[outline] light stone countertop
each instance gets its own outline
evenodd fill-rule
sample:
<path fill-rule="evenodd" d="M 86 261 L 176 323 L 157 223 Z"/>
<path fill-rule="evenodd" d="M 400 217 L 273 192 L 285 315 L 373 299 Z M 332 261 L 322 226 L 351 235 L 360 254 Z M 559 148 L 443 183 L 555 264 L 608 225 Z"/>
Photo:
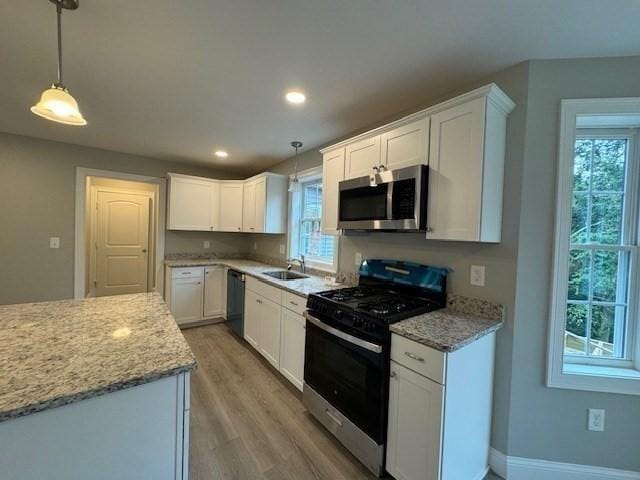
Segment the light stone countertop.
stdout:
<path fill-rule="evenodd" d="M 262 263 L 251 260 L 239 259 L 211 258 L 213 259 L 187 259 L 165 260 L 165 265 L 172 268 L 181 267 L 209 266 L 214 265 L 223 265 L 255 278 L 284 290 L 306 297 L 310 294 L 339 288 L 343 288 L 349 285 L 341 284 L 327 285 L 322 277 L 307 274 L 308 278 L 284 281 L 265 275 L 264 272 L 284 270 L 282 267 Z"/>
<path fill-rule="evenodd" d="M 392 332 L 420 343 L 444 352 L 453 352 L 501 328 L 503 324 L 504 306 L 477 299 L 449 294 L 446 308 L 407 319 L 389 326 Z"/>
<path fill-rule="evenodd" d="M 192 370 L 196 365 L 195 358 L 161 296 L 155 293 L 140 294 L 0 306 L 0 422 L 112 392 Z"/>

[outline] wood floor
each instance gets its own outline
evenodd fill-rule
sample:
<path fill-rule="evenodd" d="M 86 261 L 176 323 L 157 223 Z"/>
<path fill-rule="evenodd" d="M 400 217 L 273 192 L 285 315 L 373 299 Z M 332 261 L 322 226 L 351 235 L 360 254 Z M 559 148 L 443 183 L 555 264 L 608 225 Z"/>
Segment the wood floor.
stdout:
<path fill-rule="evenodd" d="M 182 331 L 198 360 L 198 370 L 192 374 L 191 389 L 190 480 L 212 480 L 225 479 L 304 480 L 308 479 L 351 480 L 375 478 L 345 449 L 314 420 L 303 406 L 300 394 L 243 341 L 232 335 L 224 324 L 217 324 Z"/>

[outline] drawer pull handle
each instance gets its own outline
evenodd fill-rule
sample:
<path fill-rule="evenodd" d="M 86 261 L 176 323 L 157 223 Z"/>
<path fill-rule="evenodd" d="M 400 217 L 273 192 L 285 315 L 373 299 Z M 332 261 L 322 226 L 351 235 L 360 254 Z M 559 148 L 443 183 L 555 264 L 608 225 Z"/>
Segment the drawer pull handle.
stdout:
<path fill-rule="evenodd" d="M 294 302 L 295 301 L 290 301 L 290 304 L 296 306 L 298 306 L 298 303 Z"/>
<path fill-rule="evenodd" d="M 343 425 L 342 421 L 332 412 L 328 409 L 326 409 L 325 412 L 328 418 L 333 422 L 339 426 L 342 427 Z"/>
<path fill-rule="evenodd" d="M 187 272 L 181 272 L 182 275 L 188 275 L 192 273 L 189 271 L 185 271 Z"/>
<path fill-rule="evenodd" d="M 411 352 L 404 352 L 406 356 L 407 356 L 412 359 L 421 362 L 425 362 L 425 359 Z"/>

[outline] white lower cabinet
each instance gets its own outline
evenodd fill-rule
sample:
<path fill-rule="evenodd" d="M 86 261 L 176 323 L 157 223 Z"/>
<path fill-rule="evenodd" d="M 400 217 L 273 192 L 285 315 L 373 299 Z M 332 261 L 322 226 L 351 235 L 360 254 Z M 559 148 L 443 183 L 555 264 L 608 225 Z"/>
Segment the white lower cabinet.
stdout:
<path fill-rule="evenodd" d="M 284 307 L 282 309 L 281 336 L 280 371 L 295 387 L 302 391 L 303 387 L 304 358 L 305 352 L 305 319 L 301 314 Z"/>
<path fill-rule="evenodd" d="M 261 354 L 278 370 L 280 366 L 280 349 L 281 305 L 265 298 L 263 298 L 259 304 L 260 313 L 259 336 L 259 342 L 258 346 Z"/>
<path fill-rule="evenodd" d="M 260 316 L 260 309 L 261 297 L 252 291 L 247 289 L 245 292 L 244 327 L 244 339 L 255 348 L 259 349 L 258 345 Z"/>
<path fill-rule="evenodd" d="M 488 335 L 454 352 L 445 353 L 393 334 L 391 356 L 388 433 L 386 467 L 387 471 L 398 480 L 482 480 L 488 471 L 495 340 L 495 334 Z"/>
<path fill-rule="evenodd" d="M 226 296 L 225 268 L 219 264 L 213 266 L 179 267 L 166 269 L 165 282 L 165 300 L 178 325 L 183 326 L 221 317 L 224 315 Z"/>

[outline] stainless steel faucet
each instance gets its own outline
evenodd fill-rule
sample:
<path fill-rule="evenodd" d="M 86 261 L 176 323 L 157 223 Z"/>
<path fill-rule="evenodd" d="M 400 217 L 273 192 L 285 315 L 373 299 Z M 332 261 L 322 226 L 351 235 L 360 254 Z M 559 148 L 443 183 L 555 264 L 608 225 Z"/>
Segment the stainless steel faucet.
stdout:
<path fill-rule="evenodd" d="M 289 258 L 287 261 L 287 270 L 291 270 L 293 266 L 293 263 L 296 262 L 300 265 L 301 273 L 306 273 L 306 268 L 305 259 L 304 255 L 300 255 L 300 259 L 296 258 Z"/>

